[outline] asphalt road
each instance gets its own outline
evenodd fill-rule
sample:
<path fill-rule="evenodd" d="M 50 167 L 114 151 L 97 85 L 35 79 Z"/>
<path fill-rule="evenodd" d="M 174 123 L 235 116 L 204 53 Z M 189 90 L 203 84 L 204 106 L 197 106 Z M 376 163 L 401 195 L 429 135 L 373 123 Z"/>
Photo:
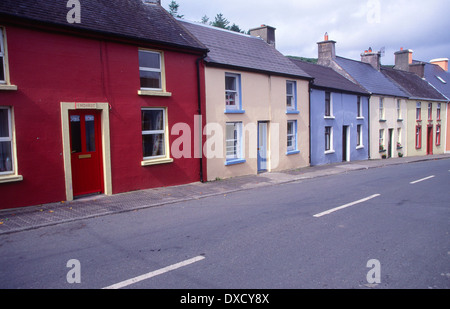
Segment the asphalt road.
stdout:
<path fill-rule="evenodd" d="M 396 289 L 450 289 L 450 160 L 437 160 L 372 169 L 249 190 L 187 202 L 73 222 L 0 236 L 0 289 L 100 289 L 104 288 L 141 289 Z"/>

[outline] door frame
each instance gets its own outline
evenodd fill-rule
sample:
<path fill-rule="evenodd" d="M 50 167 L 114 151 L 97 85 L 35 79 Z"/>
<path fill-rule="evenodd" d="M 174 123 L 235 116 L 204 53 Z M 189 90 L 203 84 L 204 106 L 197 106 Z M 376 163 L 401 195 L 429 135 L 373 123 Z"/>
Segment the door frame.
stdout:
<path fill-rule="evenodd" d="M 100 111 L 101 127 L 102 159 L 103 171 L 104 195 L 112 195 L 111 157 L 110 140 L 110 134 L 109 111 L 110 107 L 109 103 L 89 103 L 61 102 L 61 116 L 62 138 L 63 154 L 64 166 L 65 182 L 66 200 L 71 201 L 74 199 L 72 185 L 72 170 L 71 157 L 70 134 L 69 111 L 73 110 L 84 109 L 96 110 Z"/>
<path fill-rule="evenodd" d="M 267 158 L 268 150 L 268 144 L 269 140 L 268 135 L 268 126 L 269 122 L 267 121 L 258 121 L 257 124 L 257 172 L 260 173 L 267 172 L 269 168 L 268 163 L 268 156 Z M 265 142 L 266 152 L 265 165 L 265 169 L 261 167 L 262 159 L 260 155 L 260 146 L 261 148 L 260 141 L 260 132 L 261 134 L 260 128 L 260 124 L 264 124 L 265 126 Z"/>
<path fill-rule="evenodd" d="M 429 124 L 428 126 L 427 124 L 426 139 L 427 140 L 426 151 L 427 155 L 433 155 L 433 139 L 434 135 L 433 130 L 433 125 Z"/>
<path fill-rule="evenodd" d="M 342 161 L 345 162 L 349 162 L 350 160 L 350 140 L 351 142 L 350 135 L 350 126 L 348 125 L 344 125 L 342 131 L 343 136 L 342 137 Z"/>

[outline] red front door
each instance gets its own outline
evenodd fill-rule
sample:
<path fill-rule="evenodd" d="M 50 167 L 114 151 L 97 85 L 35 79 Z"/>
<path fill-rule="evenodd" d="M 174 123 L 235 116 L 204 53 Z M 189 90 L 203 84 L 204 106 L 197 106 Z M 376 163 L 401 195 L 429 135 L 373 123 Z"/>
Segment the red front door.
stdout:
<path fill-rule="evenodd" d="M 432 155 L 433 153 L 433 126 L 428 126 L 427 129 L 427 155 Z"/>
<path fill-rule="evenodd" d="M 103 193 L 103 178 L 102 155 L 100 112 L 93 110 L 76 110 L 69 112 L 70 130 L 71 152 L 72 181 L 73 195 L 77 196 L 95 193 Z"/>

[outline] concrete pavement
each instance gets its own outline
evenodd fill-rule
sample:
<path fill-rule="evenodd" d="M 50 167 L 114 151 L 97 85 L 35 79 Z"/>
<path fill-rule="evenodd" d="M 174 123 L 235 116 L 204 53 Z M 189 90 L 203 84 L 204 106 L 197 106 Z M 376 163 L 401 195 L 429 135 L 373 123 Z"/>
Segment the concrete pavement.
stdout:
<path fill-rule="evenodd" d="M 69 202 L 62 202 L 12 209 L 0 210 L 0 235 L 33 229 L 46 226 L 106 215 L 165 205 L 190 200 L 194 200 L 216 195 L 221 195 L 253 188 L 292 182 L 313 178 L 340 174 L 360 170 L 432 160 L 450 159 L 450 154 L 421 157 L 409 157 L 380 160 L 374 160 L 350 162 L 309 167 L 281 172 L 275 172 L 234 178 L 204 183 L 195 183 L 172 187 L 150 189 L 108 196 L 102 195 L 79 199 Z"/>

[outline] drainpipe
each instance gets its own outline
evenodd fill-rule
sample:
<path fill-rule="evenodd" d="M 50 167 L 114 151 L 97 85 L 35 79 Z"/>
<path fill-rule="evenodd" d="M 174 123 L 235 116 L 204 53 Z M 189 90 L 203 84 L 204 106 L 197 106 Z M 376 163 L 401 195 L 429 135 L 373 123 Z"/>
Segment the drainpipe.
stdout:
<path fill-rule="evenodd" d="M 372 95 L 371 93 L 368 98 L 368 132 L 368 158 L 370 161 L 371 157 L 371 147 L 370 149 L 371 142 L 370 144 L 371 136 L 371 125 L 370 110 L 371 106 L 370 105 L 371 94 Z"/>
<path fill-rule="evenodd" d="M 197 76 L 197 84 L 198 106 L 198 115 L 201 116 L 200 130 L 203 131 L 202 104 L 202 99 L 201 83 L 200 66 L 200 62 L 204 60 L 206 58 L 207 54 L 206 53 L 196 60 Z M 200 151 L 200 182 L 204 183 L 203 166 L 203 151 Z M 201 134 L 200 140 L 200 146 L 202 150 L 203 148 L 203 134 Z"/>
<path fill-rule="evenodd" d="M 311 99 L 312 85 L 314 84 L 314 80 L 313 79 L 309 81 L 309 92 L 308 90 L 309 96 L 309 118 L 308 122 L 309 132 L 309 164 L 311 167 L 311 161 L 312 163 L 311 157 L 312 155 L 311 150 L 312 152 L 311 133 Z"/>

